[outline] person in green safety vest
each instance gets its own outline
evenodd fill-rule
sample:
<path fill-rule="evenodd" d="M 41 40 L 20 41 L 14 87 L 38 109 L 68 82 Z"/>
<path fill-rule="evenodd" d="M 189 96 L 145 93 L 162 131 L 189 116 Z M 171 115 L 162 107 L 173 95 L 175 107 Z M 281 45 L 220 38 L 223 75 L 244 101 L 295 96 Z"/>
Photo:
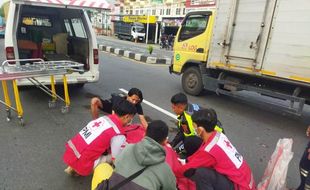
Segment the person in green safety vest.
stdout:
<path fill-rule="evenodd" d="M 198 104 L 194 104 L 188 103 L 188 101 L 187 96 L 183 93 L 178 93 L 171 97 L 171 99 L 172 109 L 177 116 L 178 122 L 177 121 L 177 126 L 179 130 L 175 137 L 170 143 L 173 148 L 174 148 L 187 137 L 196 135 L 193 125 L 192 119 L 191 117 L 193 113 L 201 109 L 201 108 Z M 219 121 L 215 128 L 216 131 L 220 132 L 224 132 L 223 127 L 222 129 L 221 125 Z"/>

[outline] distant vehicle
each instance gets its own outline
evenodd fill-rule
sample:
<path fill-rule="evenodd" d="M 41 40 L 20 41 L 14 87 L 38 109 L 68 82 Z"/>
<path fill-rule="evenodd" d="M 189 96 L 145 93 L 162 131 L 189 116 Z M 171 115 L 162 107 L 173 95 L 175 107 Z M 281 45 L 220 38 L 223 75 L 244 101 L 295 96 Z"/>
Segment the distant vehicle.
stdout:
<path fill-rule="evenodd" d="M 5 22 L 4 18 L 0 16 L 0 37 L 3 38 L 4 38 L 5 34 Z"/>
<path fill-rule="evenodd" d="M 47 61 L 75 61 L 84 65 L 84 71 L 79 73 L 73 73 L 68 76 L 68 84 L 78 84 L 82 86 L 86 83 L 99 81 L 99 65 L 97 44 L 97 40 L 88 16 L 86 11 L 83 7 L 76 5 L 64 5 L 68 1 L 62 0 L 54 1 L 55 3 L 44 1 L 20 0 L 12 0 L 10 4 L 7 21 L 5 44 L 6 59 L 20 59 L 41 58 Z M 33 85 L 30 81 L 26 79 L 19 79 L 17 85 Z M 50 84 L 50 77 L 41 77 L 37 79 L 44 84 Z M 56 83 L 62 83 L 62 76 L 55 77 Z M 16 61 L 15 64 L 21 65 L 26 63 Z"/>
<path fill-rule="evenodd" d="M 138 22 L 132 23 L 128 23 L 121 21 L 116 21 L 114 25 L 114 30 L 117 35 L 119 39 L 126 39 L 132 41 L 134 41 L 136 37 L 138 41 L 144 41 L 145 39 L 145 32 L 144 25 L 141 23 L 136 23 Z"/>
<path fill-rule="evenodd" d="M 161 49 L 163 49 L 172 50 L 173 46 L 173 42 L 174 38 L 172 35 L 166 36 L 168 35 L 162 35 L 160 41 L 160 43 L 159 44 Z"/>
<path fill-rule="evenodd" d="M 251 100 L 250 94 L 263 95 L 262 99 L 254 99 L 255 103 L 261 106 L 267 105 L 279 106 L 294 114 L 300 115 L 305 104 L 310 104 L 310 40 L 309 36 L 310 26 L 310 20 L 304 18 L 310 18 L 310 5 L 308 0 L 302 0 L 293 5 L 284 1 L 262 1 L 240 0 L 238 1 L 217 1 L 217 11 L 201 11 L 189 12 L 184 19 L 174 42 L 174 56 L 173 63 L 169 69 L 170 73 L 182 75 L 182 85 L 185 92 L 192 95 L 199 95 L 204 89 L 221 94 L 229 95 L 247 101 Z M 242 93 L 242 91 L 251 91 L 252 93 Z M 269 99 L 271 97 L 281 100 Z"/>

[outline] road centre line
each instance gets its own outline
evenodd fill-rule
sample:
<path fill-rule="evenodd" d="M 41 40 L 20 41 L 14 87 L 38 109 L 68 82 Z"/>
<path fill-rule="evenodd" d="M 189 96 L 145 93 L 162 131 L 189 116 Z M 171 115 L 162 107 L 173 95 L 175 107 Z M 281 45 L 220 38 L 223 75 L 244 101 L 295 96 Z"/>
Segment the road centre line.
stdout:
<path fill-rule="evenodd" d="M 161 108 L 158 106 L 144 99 L 143 98 L 143 103 L 144 103 L 160 112 L 161 112 L 170 117 L 176 120 L 177 120 L 177 116 L 170 112 Z M 119 90 L 127 94 L 128 94 L 128 91 L 122 88 L 119 88 Z"/>

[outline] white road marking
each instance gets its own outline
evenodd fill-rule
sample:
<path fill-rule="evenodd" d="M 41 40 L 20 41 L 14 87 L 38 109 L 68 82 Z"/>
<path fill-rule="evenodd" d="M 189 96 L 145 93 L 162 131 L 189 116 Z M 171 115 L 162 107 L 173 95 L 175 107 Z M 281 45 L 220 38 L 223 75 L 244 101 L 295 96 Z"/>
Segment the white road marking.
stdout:
<path fill-rule="evenodd" d="M 163 109 L 156 105 L 144 99 L 143 98 L 143 103 L 144 103 L 157 110 L 174 119 L 177 120 L 177 116 L 174 114 L 168 111 Z M 122 88 L 119 89 L 119 90 L 127 94 L 128 92 L 128 91 Z"/>

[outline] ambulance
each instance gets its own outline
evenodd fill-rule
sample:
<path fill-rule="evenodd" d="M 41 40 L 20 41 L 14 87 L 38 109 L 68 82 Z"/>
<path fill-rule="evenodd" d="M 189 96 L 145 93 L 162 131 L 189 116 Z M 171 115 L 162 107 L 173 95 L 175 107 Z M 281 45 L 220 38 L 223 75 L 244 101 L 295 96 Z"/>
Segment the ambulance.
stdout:
<path fill-rule="evenodd" d="M 69 84 L 78 84 L 82 86 L 86 83 L 95 82 L 99 80 L 99 60 L 96 36 L 92 28 L 86 9 L 91 8 L 100 8 L 107 9 L 110 5 L 105 2 L 93 0 L 84 0 L 79 1 L 71 0 L 11 0 L 7 18 L 7 26 L 5 34 L 5 51 L 7 60 L 18 60 L 10 63 L 17 66 L 30 63 L 23 61 L 17 61 L 21 59 L 29 59 L 40 58 L 46 61 L 59 61 L 68 60 L 84 64 L 83 72 L 73 73 L 67 76 Z M 17 81 L 18 85 L 33 85 L 28 79 L 21 79 Z M 38 80 L 45 85 L 50 83 L 50 77 L 39 77 Z M 62 78 L 60 76 L 55 78 L 56 83 L 62 83 Z"/>

